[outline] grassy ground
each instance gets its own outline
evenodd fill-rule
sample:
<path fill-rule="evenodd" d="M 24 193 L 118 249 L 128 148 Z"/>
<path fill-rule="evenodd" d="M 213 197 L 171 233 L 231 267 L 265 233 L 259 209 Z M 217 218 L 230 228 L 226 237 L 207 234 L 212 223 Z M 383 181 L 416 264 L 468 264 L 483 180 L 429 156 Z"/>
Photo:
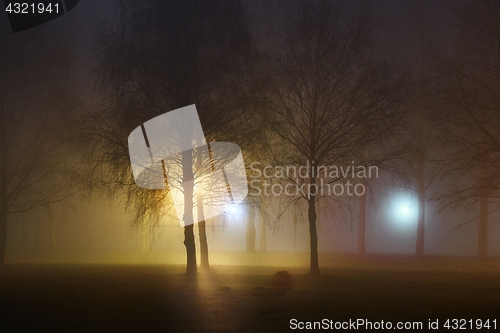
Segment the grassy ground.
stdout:
<path fill-rule="evenodd" d="M 322 276 L 312 277 L 307 274 L 307 254 L 276 253 L 258 254 L 221 252 L 212 254 L 212 272 L 200 274 L 196 279 L 188 279 L 183 275 L 182 254 L 166 257 L 160 254 L 108 256 L 104 255 L 72 256 L 71 264 L 61 256 L 40 256 L 29 259 L 12 258 L 0 271 L 0 332 L 273 332 L 288 331 L 292 317 L 302 321 L 319 321 L 326 318 L 336 321 L 367 319 L 375 322 L 422 321 L 425 328 L 429 320 L 440 319 L 440 333 L 446 319 L 500 319 L 500 260 L 478 262 L 471 258 L 430 257 L 420 260 L 405 256 L 391 256 L 373 255 L 361 258 L 354 255 L 321 255 Z M 291 275 L 291 280 L 272 277 L 279 270 L 287 270 Z"/>

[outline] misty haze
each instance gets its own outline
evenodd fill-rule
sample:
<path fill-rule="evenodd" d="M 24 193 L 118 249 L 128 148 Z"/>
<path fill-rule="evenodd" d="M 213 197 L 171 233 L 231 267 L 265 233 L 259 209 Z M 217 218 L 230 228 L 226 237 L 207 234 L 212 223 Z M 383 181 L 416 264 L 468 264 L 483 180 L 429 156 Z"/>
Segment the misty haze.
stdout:
<path fill-rule="evenodd" d="M 0 332 L 277 332 L 293 330 L 372 330 L 445 331 L 457 329 L 472 331 L 497 330 L 500 307 L 500 165 L 500 2 L 489 0 L 338 1 L 334 0 L 182 0 L 63 1 L 4 2 L 0 22 Z"/>

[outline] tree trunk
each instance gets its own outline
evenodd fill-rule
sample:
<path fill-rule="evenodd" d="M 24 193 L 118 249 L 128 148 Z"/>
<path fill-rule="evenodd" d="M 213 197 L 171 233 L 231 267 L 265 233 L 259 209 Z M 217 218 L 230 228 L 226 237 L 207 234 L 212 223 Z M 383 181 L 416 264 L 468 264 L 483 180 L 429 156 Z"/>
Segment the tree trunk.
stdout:
<path fill-rule="evenodd" d="M 264 219 L 262 216 L 262 214 L 259 215 L 260 219 L 260 252 L 266 252 L 267 250 L 267 227 Z"/>
<path fill-rule="evenodd" d="M 317 226 L 316 224 L 317 218 L 315 206 L 316 201 L 315 200 L 315 196 L 310 195 L 308 201 L 309 205 L 308 210 L 309 228 L 310 232 L 310 275 L 319 275 L 320 273 L 319 269 L 318 252 L 318 245 Z"/>
<path fill-rule="evenodd" d="M 366 198 L 367 194 L 365 189 L 365 193 L 358 199 L 360 199 L 359 204 L 359 216 L 358 239 L 358 254 L 364 255 L 366 252 Z M 365 182 L 362 183 L 365 185 Z"/>
<path fill-rule="evenodd" d="M 0 213 L 0 266 L 4 265 L 5 260 L 5 256 L 7 240 L 7 213 L 6 215 L 3 211 L 1 212 Z"/>
<path fill-rule="evenodd" d="M 48 218 L 49 236 L 49 249 L 53 250 L 56 246 L 56 236 L 54 224 L 54 218 L 53 209 L 50 204 L 47 207 Z"/>
<path fill-rule="evenodd" d="M 425 130 L 427 126 L 426 119 L 426 113 L 424 112 L 417 118 L 417 136 L 418 162 L 416 174 L 418 210 L 416 244 L 416 251 L 415 253 L 417 257 L 422 257 L 424 254 L 425 228 L 425 194 L 426 190 L 425 185 L 425 177 L 426 153 L 428 152 L 428 148 L 425 143 Z M 420 48 L 419 53 L 420 60 L 419 77 L 420 82 L 419 87 L 419 93 L 421 100 L 425 95 L 426 66 L 425 59 L 425 44 L 426 40 L 425 17 L 425 4 L 422 0 L 418 5 L 416 16 L 417 20 L 417 27 L 419 44 Z M 419 106 L 419 111 L 425 111 L 425 105 L 421 104 Z"/>
<path fill-rule="evenodd" d="M 187 258 L 187 262 L 186 275 L 196 275 L 197 273 L 196 252 L 194 234 L 193 227 L 195 226 L 192 224 L 184 227 L 184 234 L 185 238 L 184 242 L 186 249 Z"/>
<path fill-rule="evenodd" d="M 480 198 L 480 211 L 478 231 L 478 258 L 483 259 L 487 257 L 488 247 L 487 231 L 488 221 L 488 196 L 482 195 Z"/>
<path fill-rule="evenodd" d="M 186 248 L 187 260 L 186 274 L 190 275 L 194 275 L 197 273 L 196 252 L 193 227 L 194 220 L 193 214 L 194 202 L 193 204 L 194 178 L 192 167 L 192 150 L 182 151 L 182 158 L 183 180 L 182 184 L 184 195 L 184 214 L 183 219 L 185 227 L 184 228 L 184 233 L 185 237 L 184 244 Z"/>
<path fill-rule="evenodd" d="M 416 256 L 421 257 L 424 255 L 424 250 L 425 228 L 425 190 L 423 176 L 423 172 L 419 175 L 417 191 L 418 203 L 418 217 L 417 226 L 416 249 Z"/>
<path fill-rule="evenodd" d="M 210 271 L 209 262 L 209 257 L 208 244 L 206 234 L 206 224 L 204 216 L 203 205 L 203 184 L 201 178 L 203 174 L 203 160 L 202 150 L 199 146 L 196 150 L 196 164 L 197 176 L 198 178 L 197 183 L 198 189 L 196 194 L 198 219 L 199 220 L 198 225 L 199 236 L 200 250 L 200 266 L 201 270 L 206 271 Z"/>
<path fill-rule="evenodd" d="M 297 216 L 298 215 L 294 214 L 293 225 L 294 223 L 294 252 L 296 252 L 296 232 L 298 221 Z"/>
<path fill-rule="evenodd" d="M 205 220 L 198 222 L 199 239 L 200 243 L 200 268 L 204 271 L 208 271 L 210 270 L 209 261 L 209 257 L 208 244 L 206 234 L 206 224 Z"/>
<path fill-rule="evenodd" d="M 256 248 L 255 247 L 256 232 L 255 223 L 255 212 L 254 208 L 250 205 L 247 206 L 248 216 L 247 220 L 246 239 L 246 251 L 249 252 L 255 252 Z"/>
<path fill-rule="evenodd" d="M 416 247 L 416 251 L 415 253 L 417 257 L 422 257 L 424 254 L 425 228 L 425 194 L 426 190 L 425 185 L 425 163 L 426 158 L 425 153 L 426 148 L 424 142 L 424 119 L 423 117 L 418 120 L 418 127 L 417 146 L 419 151 L 416 174 L 417 190 L 417 199 L 418 209 L 417 224 Z"/>

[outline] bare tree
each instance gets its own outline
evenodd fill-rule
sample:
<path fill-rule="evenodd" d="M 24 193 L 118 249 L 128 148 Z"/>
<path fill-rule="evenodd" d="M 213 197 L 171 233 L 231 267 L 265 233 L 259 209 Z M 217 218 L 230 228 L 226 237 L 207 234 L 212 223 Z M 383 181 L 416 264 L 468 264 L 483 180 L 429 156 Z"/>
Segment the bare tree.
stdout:
<path fill-rule="evenodd" d="M 26 212 L 64 200 L 77 191 L 75 186 L 77 165 L 68 146 L 72 129 L 72 119 L 75 109 L 75 97 L 71 88 L 71 78 L 69 74 L 69 65 L 72 59 L 71 46 L 68 39 L 52 26 L 44 29 L 38 28 L 22 34 L 12 34 L 3 21 L 0 27 L 0 42 L 3 46 L 0 50 L 0 238 L 0 265 L 4 264 L 7 239 L 8 217 L 14 214 Z"/>
<path fill-rule="evenodd" d="M 444 21 L 446 16 L 445 4 L 437 2 L 423 0 L 401 3 L 406 12 L 404 23 L 398 23 L 406 29 L 405 34 L 399 36 L 400 40 L 392 43 L 397 47 L 395 51 L 398 57 L 405 59 L 408 70 L 412 74 L 413 82 L 412 89 L 408 93 L 405 119 L 402 125 L 406 128 L 404 141 L 408 143 L 400 156 L 393 164 L 402 181 L 402 186 L 416 195 L 418 208 L 415 252 L 416 256 L 423 256 L 425 247 L 425 214 L 427 201 L 432 197 L 431 188 L 443 175 L 444 166 L 442 159 L 441 133 L 433 120 L 436 113 L 440 111 L 435 102 L 436 86 L 431 57 L 443 43 L 441 36 L 442 29 L 441 25 Z M 404 41 L 401 36 L 405 37 Z"/>
<path fill-rule="evenodd" d="M 248 14 L 243 4 L 239 1 L 218 0 L 209 2 L 197 0 L 183 1 L 145 1 L 115 0 L 115 19 L 111 26 L 104 26 L 98 35 L 96 47 L 100 81 L 99 87 L 105 98 L 104 109 L 96 119 L 97 127 L 101 134 L 92 129 L 89 134 L 100 142 L 101 151 L 96 160 L 113 167 L 119 184 L 127 185 L 131 184 L 126 138 L 131 130 L 148 119 L 171 110 L 193 104 L 197 107 L 207 142 L 237 137 L 245 133 L 245 128 L 236 133 L 233 124 L 246 114 L 250 100 L 250 80 L 251 64 L 255 53 Z M 132 186 L 125 189 L 131 204 L 135 210 L 136 224 L 149 223 L 143 216 L 156 217 L 150 222 L 156 223 L 167 207 L 168 193 L 158 192 L 147 193 Z M 196 262 L 193 226 L 185 226 L 185 242 L 188 255 L 188 272 L 196 272 Z M 205 220 L 198 223 L 200 237 L 201 257 L 201 268 L 208 269 L 208 247 L 205 230 Z M 115 191 L 109 188 L 105 191 Z"/>
<path fill-rule="evenodd" d="M 338 182 L 342 177 L 329 178 L 326 184 L 320 184 L 318 176 L 311 166 L 325 166 L 351 163 L 356 153 L 387 133 L 395 125 L 398 96 L 402 81 L 400 76 L 394 74 L 387 62 L 371 58 L 372 42 L 372 30 L 366 12 L 350 13 L 337 2 L 327 1 L 309 1 L 293 8 L 273 51 L 268 80 L 268 99 L 269 121 L 279 140 L 277 145 L 269 147 L 281 165 L 309 165 L 307 177 L 303 181 L 310 186 L 323 186 Z M 307 201 L 310 238 L 310 274 L 320 274 L 318 259 L 317 204 L 321 198 L 328 197 L 317 193 L 304 193 L 298 197 Z"/>
<path fill-rule="evenodd" d="M 479 213 L 478 217 L 460 224 L 457 228 L 467 223 L 478 220 L 478 257 L 483 258 L 487 256 L 488 246 L 488 215 L 492 212 L 491 204 L 498 203 L 500 184 L 498 169 L 500 159 L 500 72 L 499 63 L 500 41 L 500 2 L 484 0 L 467 2 L 453 9 L 455 16 L 455 51 L 450 57 L 437 59 L 440 77 L 440 107 L 445 111 L 436 119 L 444 131 L 447 150 L 447 171 L 453 175 L 454 182 L 448 186 L 447 191 L 436 197 L 445 207 L 464 206 L 468 208 L 475 207 L 479 202 Z"/>

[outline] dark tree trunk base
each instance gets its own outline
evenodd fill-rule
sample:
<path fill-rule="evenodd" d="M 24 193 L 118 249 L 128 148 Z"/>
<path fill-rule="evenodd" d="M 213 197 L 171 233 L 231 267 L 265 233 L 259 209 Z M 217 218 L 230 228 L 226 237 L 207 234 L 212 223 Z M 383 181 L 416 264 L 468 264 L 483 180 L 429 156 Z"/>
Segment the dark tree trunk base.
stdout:
<path fill-rule="evenodd" d="M 192 224 L 184 227 L 184 232 L 185 238 L 184 242 L 186 249 L 187 258 L 187 262 L 186 275 L 196 275 L 197 273 L 196 252 L 194 235 L 193 228 Z"/>
<path fill-rule="evenodd" d="M 416 242 L 416 253 L 415 251 L 417 257 L 424 257 L 425 231 L 425 190 L 423 178 L 421 174 L 418 184 L 417 194 L 418 200 L 418 214 Z"/>
<path fill-rule="evenodd" d="M 206 222 L 201 220 L 198 224 L 199 237 L 200 245 L 200 267 L 202 271 L 206 272 L 210 271 L 209 260 L 209 255 L 208 244 L 206 234 Z"/>
<path fill-rule="evenodd" d="M 315 209 L 315 197 L 311 197 L 309 200 L 309 207 L 308 212 L 310 235 L 310 275 L 320 275 L 318 255 L 318 244 L 317 227 L 316 223 L 317 217 Z"/>
<path fill-rule="evenodd" d="M 363 255 L 366 253 L 366 200 L 366 193 L 360 197 L 359 206 L 360 204 L 359 211 L 359 216 L 358 237 L 358 254 Z M 362 184 L 365 185 L 365 182 Z"/>

